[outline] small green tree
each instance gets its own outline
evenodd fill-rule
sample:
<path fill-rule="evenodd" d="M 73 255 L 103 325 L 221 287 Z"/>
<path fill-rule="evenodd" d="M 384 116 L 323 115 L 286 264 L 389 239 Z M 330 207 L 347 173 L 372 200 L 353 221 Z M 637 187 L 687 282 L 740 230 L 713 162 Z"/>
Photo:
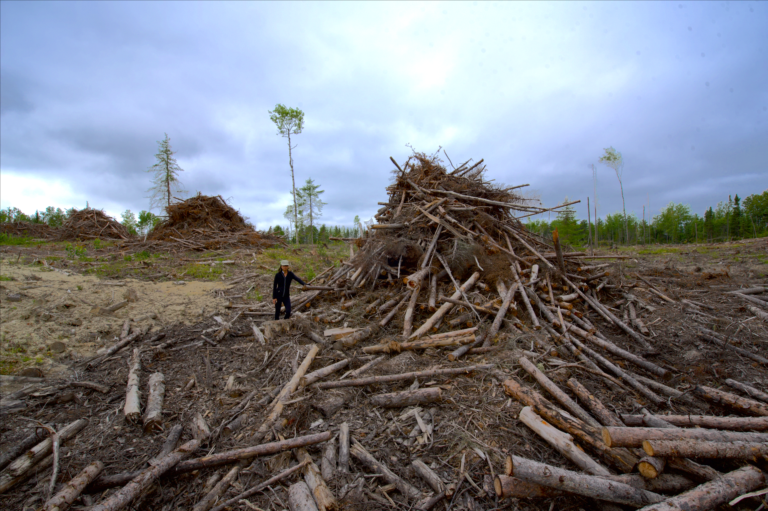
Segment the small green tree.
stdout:
<path fill-rule="evenodd" d="M 738 239 L 741 237 L 742 219 L 742 211 L 740 205 L 741 201 L 740 197 L 736 194 L 733 201 L 733 208 L 731 213 L 730 222 L 730 234 L 733 239 Z"/>
<path fill-rule="evenodd" d="M 298 216 L 299 208 L 295 183 L 295 177 L 292 156 L 292 151 L 296 146 L 291 147 L 291 135 L 299 134 L 302 132 L 304 123 L 304 112 L 296 108 L 290 108 L 278 103 L 273 111 L 269 111 L 270 119 L 274 122 L 278 129 L 278 134 L 286 138 L 288 142 L 289 156 L 289 162 L 292 180 L 292 190 L 294 202 L 293 208 L 294 216 L 294 225 L 298 225 Z"/>
<path fill-rule="evenodd" d="M 137 222 L 135 214 L 129 209 L 122 213 L 121 218 L 121 223 L 131 235 L 137 235 Z"/>
<path fill-rule="evenodd" d="M 285 234 L 281 226 L 277 225 L 272 229 L 273 234 L 277 236 L 284 236 Z"/>
<path fill-rule="evenodd" d="M 145 235 L 155 227 L 161 222 L 161 218 L 149 211 L 143 210 L 139 212 L 138 218 L 137 227 L 140 234 Z"/>
<path fill-rule="evenodd" d="M 305 201 L 306 216 L 308 216 L 310 232 L 312 237 L 309 242 L 314 244 L 314 235 L 315 229 L 314 224 L 314 220 L 322 216 L 322 212 L 323 206 L 327 204 L 321 200 L 320 195 L 324 193 L 324 190 L 319 190 L 320 185 L 315 184 L 311 178 L 307 178 L 305 185 L 299 190 Z"/>
<path fill-rule="evenodd" d="M 48 206 L 42 215 L 42 220 L 47 224 L 52 227 L 56 227 L 61 226 L 64 222 L 66 218 L 65 213 L 61 208 L 55 208 L 51 206 Z"/>
<path fill-rule="evenodd" d="M 557 229 L 562 242 L 572 245 L 576 245 L 581 243 L 581 235 L 578 222 L 576 219 L 576 214 L 575 209 L 571 206 L 566 206 L 558 211 L 556 220 L 552 222 L 551 227 L 552 230 Z M 567 204 L 569 201 L 567 196 L 562 204 Z"/>
<path fill-rule="evenodd" d="M 172 198 L 172 192 L 178 193 L 185 192 L 181 188 L 181 183 L 177 174 L 182 170 L 173 155 L 175 154 L 170 145 L 170 139 L 166 132 L 164 140 L 158 142 L 159 147 L 158 152 L 155 156 L 158 161 L 146 171 L 154 174 L 153 183 L 153 187 L 149 189 L 150 209 L 157 207 L 162 209 L 170 206 Z"/>
<path fill-rule="evenodd" d="M 628 242 L 629 238 L 629 234 L 623 189 L 622 177 L 623 173 L 624 163 L 623 157 L 621 153 L 617 151 L 612 147 L 605 148 L 605 154 L 601 157 L 599 161 L 614 170 L 617 176 L 620 186 L 623 207 L 623 211 L 625 232 L 625 238 Z"/>

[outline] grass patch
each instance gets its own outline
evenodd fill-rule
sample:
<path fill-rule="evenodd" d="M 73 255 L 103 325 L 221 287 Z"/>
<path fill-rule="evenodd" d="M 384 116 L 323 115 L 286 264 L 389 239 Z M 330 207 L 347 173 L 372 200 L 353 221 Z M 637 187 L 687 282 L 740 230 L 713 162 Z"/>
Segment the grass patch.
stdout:
<path fill-rule="evenodd" d="M 12 277 L 3 275 L 0 275 L 0 281 L 12 281 L 16 280 Z"/>
<path fill-rule="evenodd" d="M 190 277 L 207 280 L 218 280 L 224 272 L 224 268 L 223 265 L 210 265 L 193 263 L 183 267 L 183 274 Z"/>
<path fill-rule="evenodd" d="M 645 249 L 638 251 L 638 254 L 645 255 L 653 255 L 672 254 L 676 254 L 680 253 L 680 249 L 672 247 L 663 247 L 665 248 Z"/>
<path fill-rule="evenodd" d="M 152 255 L 146 250 L 134 254 L 133 258 L 137 261 L 143 261 L 149 259 Z"/>
<path fill-rule="evenodd" d="M 28 246 L 33 245 L 40 242 L 34 240 L 30 237 L 20 236 L 16 236 L 6 233 L 0 233 L 0 245 L 24 246 Z"/>

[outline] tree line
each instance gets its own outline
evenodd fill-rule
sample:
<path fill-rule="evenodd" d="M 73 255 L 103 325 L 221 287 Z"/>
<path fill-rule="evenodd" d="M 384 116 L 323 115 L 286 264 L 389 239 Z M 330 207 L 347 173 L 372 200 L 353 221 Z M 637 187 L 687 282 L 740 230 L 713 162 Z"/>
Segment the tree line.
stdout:
<path fill-rule="evenodd" d="M 573 246 L 600 246 L 646 244 L 713 242 L 729 241 L 749 238 L 768 237 L 768 189 L 759 194 L 752 194 L 742 200 L 737 194 L 705 210 L 703 216 L 692 212 L 689 205 L 671 202 L 656 215 L 649 219 L 640 219 L 634 214 L 614 213 L 594 221 L 577 219 L 574 209 L 570 206 L 562 207 L 554 221 L 528 219 L 526 225 L 529 230 L 549 238 L 556 228 L 561 239 Z M 563 203 L 569 202 L 567 197 Z"/>

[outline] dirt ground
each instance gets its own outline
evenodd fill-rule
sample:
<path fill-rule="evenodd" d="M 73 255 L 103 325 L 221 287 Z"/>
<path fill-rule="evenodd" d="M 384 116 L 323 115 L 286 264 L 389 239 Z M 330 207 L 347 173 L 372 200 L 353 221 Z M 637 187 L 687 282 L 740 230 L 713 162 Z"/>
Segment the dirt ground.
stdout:
<path fill-rule="evenodd" d="M 63 424 L 84 416 L 90 420 L 85 431 L 67 443 L 63 450 L 60 481 L 67 481 L 94 459 L 101 459 L 109 474 L 140 469 L 161 448 L 166 432 L 146 433 L 125 421 L 122 411 L 130 350 L 124 350 L 94 369 L 68 372 L 68 367 L 114 341 L 128 318 L 151 333 L 164 333 L 172 348 L 143 345 L 143 375 L 160 372 L 166 376 L 165 429 L 176 423 L 187 424 L 198 411 L 212 427 L 221 424 L 247 393 L 258 390 L 239 430 L 221 438 L 197 455 L 244 447 L 262 420 L 269 394 L 286 383 L 309 350 L 310 340 L 299 330 L 287 332 L 262 345 L 253 338 L 252 325 L 262 325 L 269 315 L 240 316 L 229 334 L 215 346 L 199 340 L 217 329 L 214 314 L 231 321 L 241 306 L 258 303 L 268 291 L 276 259 L 287 256 L 297 260 L 297 274 L 315 273 L 344 255 L 345 247 L 319 253 L 313 247 L 255 255 L 240 251 L 168 261 L 152 260 L 153 267 L 111 268 L 100 277 L 80 274 L 93 269 L 93 261 L 40 264 L 50 247 L 7 247 L 0 255 L 3 373 L 19 373 L 23 368 L 38 367 L 50 384 L 32 394 L 25 410 L 8 415 L 0 426 L 0 445 L 9 445 L 29 434 L 30 421 Z M 611 409 L 619 413 L 637 413 L 642 406 L 656 413 L 728 415 L 729 411 L 700 402 L 670 398 L 666 406 L 656 406 L 627 389 L 614 386 L 554 351 L 542 333 L 504 331 L 496 340 L 497 351 L 465 357 L 458 365 L 492 363 L 495 368 L 458 376 L 322 391 L 309 387 L 298 390 L 273 433 L 287 438 L 329 430 L 336 439 L 341 423 L 348 423 L 352 436 L 389 468 L 426 493 L 428 489 L 410 467 L 419 458 L 450 483 L 467 474 L 454 502 L 444 501 L 432 509 L 595 510 L 596 502 L 580 497 L 501 501 L 484 491 L 483 480 L 500 472 L 509 453 L 568 468 L 574 467 L 516 419 L 522 406 L 504 393 L 502 380 L 513 377 L 535 387 L 535 381 L 519 367 L 519 356 L 528 356 L 562 388 L 574 376 Z M 729 377 L 762 389 L 768 388 L 767 368 L 697 336 L 699 325 L 733 337 L 734 344 L 768 358 L 768 325 L 748 311 L 746 304 L 726 291 L 768 284 L 768 239 L 727 244 L 641 247 L 598 255 L 630 255 L 629 260 L 596 260 L 589 264 L 609 263 L 611 287 L 600 299 L 619 316 L 624 292 L 630 292 L 646 305 L 638 310 L 659 352 L 652 361 L 676 373 L 667 385 L 689 393 L 692 383 L 719 386 Z M 350 474 L 337 473 L 327 482 L 345 509 L 410 509 L 411 503 L 352 459 Z M 230 467 L 220 467 L 160 481 L 133 509 L 189 509 L 205 495 L 205 483 L 215 474 L 224 475 Z M 448 366 L 445 350 L 432 349 L 389 356 L 366 375 L 380 375 Z M 369 405 L 371 395 L 419 387 L 440 387 L 444 398 L 433 406 L 389 410 Z M 0 504 L 8 509 L 39 509 L 51 474 L 49 469 L 0 496 Z M 289 453 L 255 459 L 231 486 L 228 498 L 290 465 Z M 233 509 L 287 509 L 287 485 L 294 479 L 259 493 Z M 313 361 L 311 371 L 348 358 L 347 370 L 358 368 L 373 358 L 357 349 L 341 352 L 327 345 Z M 339 326 L 361 326 L 379 318 L 362 310 L 379 295 L 361 292 L 357 303 L 337 325 L 311 324 L 313 331 Z M 586 315 L 613 343 L 636 353 L 632 340 L 592 312 Z M 64 385 L 65 378 L 99 383 L 110 387 L 107 394 Z M 403 321 L 393 321 L 365 346 L 399 336 Z M 129 297 L 132 289 L 136 299 L 110 315 L 98 312 Z M 671 304 L 649 291 L 637 274 L 675 301 Z M 82 497 L 75 509 L 100 501 L 98 493 Z M 756 509 L 758 500 L 748 498 L 735 509 Z M 710 464 L 725 472 L 739 465 L 729 461 Z M 323 446 L 308 448 L 318 466 Z M 64 342 L 64 352 L 52 353 L 52 341 Z M 3 396 L 19 389 L 20 385 L 3 384 Z M 339 303 L 313 302 L 312 307 L 337 308 Z M 418 310 L 415 325 L 424 321 L 429 313 Z M 165 282 L 153 281 L 159 269 Z M 204 274 L 208 266 L 221 272 Z M 238 276 L 256 274 L 238 282 Z M 104 254 L 105 267 L 111 255 Z"/>

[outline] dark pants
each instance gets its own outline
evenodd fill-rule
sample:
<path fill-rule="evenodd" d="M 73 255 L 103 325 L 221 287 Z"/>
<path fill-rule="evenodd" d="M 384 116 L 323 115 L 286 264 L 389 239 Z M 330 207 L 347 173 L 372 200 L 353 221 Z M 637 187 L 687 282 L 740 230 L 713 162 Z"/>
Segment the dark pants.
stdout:
<path fill-rule="evenodd" d="M 275 320 L 279 320 L 280 313 L 281 307 L 284 303 L 285 307 L 285 319 L 289 319 L 291 315 L 291 306 L 290 297 L 289 296 L 281 298 L 279 296 L 275 305 Z"/>

